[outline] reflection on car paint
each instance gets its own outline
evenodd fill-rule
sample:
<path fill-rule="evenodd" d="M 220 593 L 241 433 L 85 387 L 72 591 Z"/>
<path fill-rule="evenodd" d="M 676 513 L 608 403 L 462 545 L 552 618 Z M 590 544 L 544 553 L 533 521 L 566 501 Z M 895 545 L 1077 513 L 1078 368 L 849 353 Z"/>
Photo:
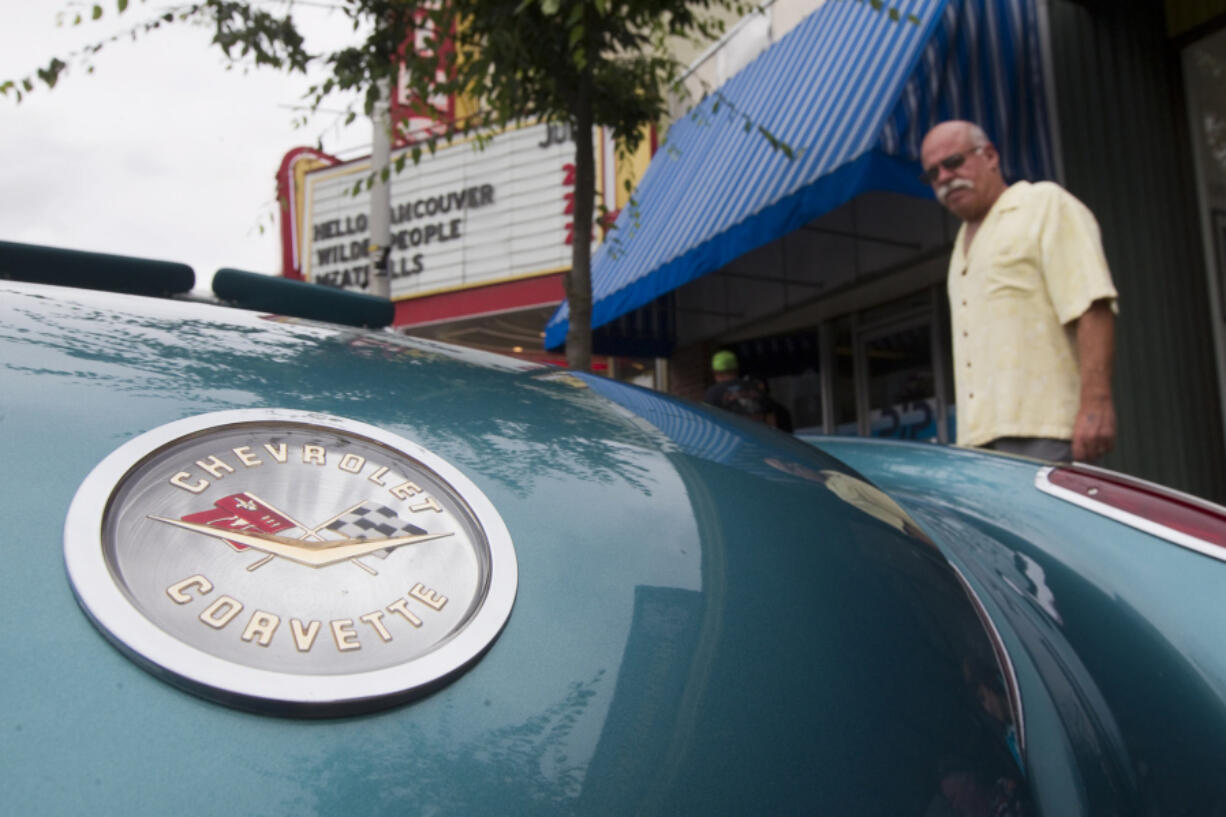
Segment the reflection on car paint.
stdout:
<path fill-rule="evenodd" d="M 1025 578 L 1025 588 L 1020 587 L 1011 577 L 1002 574 L 1002 580 L 1011 587 L 1020 595 L 1031 598 L 1058 625 L 1063 623 L 1060 613 L 1056 608 L 1054 595 L 1046 583 L 1043 568 L 1031 558 L 1021 553 L 1014 553 L 1013 557 L 1017 568 Z"/>

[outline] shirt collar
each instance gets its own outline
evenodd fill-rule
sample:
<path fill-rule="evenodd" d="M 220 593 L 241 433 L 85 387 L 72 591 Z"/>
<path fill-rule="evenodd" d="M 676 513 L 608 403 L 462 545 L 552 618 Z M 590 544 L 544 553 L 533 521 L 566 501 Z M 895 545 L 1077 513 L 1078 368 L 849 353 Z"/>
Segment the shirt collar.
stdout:
<path fill-rule="evenodd" d="M 979 233 L 983 232 L 984 228 L 1001 214 L 1021 207 L 1025 192 L 1030 186 L 1029 182 L 1019 181 L 1007 187 L 992 205 L 979 228 Z M 954 271 L 959 272 L 968 265 L 968 254 L 964 252 L 964 246 L 966 227 L 964 222 L 960 227 L 955 239 L 952 256 L 955 264 Z M 977 233 L 975 245 L 971 249 L 980 244 Z"/>
<path fill-rule="evenodd" d="M 1021 206 L 1025 191 L 1030 187 L 1030 183 L 1026 181 L 1020 181 L 1008 186 L 990 209 L 989 217 L 998 212 L 1005 212 L 1016 209 Z"/>

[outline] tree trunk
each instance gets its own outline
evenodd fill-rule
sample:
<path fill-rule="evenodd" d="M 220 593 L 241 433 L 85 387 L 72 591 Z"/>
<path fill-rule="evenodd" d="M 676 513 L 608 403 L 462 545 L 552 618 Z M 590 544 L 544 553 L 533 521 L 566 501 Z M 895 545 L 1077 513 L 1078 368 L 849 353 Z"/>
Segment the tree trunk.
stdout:
<path fill-rule="evenodd" d="M 591 368 L 592 340 L 591 314 L 592 310 L 591 256 L 592 229 L 594 212 L 595 167 L 594 162 L 592 96 L 590 77 L 586 74 L 581 81 L 573 124 L 576 172 L 573 217 L 572 266 L 566 277 L 566 292 L 570 313 L 566 342 L 567 364 L 574 369 L 588 372 Z"/>

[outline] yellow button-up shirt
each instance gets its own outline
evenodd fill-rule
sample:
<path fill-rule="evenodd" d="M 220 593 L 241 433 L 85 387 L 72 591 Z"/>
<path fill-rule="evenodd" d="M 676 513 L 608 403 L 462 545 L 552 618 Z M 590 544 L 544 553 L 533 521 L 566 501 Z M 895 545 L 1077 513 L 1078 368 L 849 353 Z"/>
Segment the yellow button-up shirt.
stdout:
<path fill-rule="evenodd" d="M 1009 187 L 996 201 L 976 233 L 968 254 L 965 248 L 965 224 L 958 233 L 949 266 L 948 293 L 950 298 L 957 409 L 957 442 L 961 445 L 982 445 L 1002 436 L 1071 439 L 1080 398 L 1080 378 L 1074 322 L 1098 299 L 1117 299 L 1094 216 L 1081 202 L 1052 182 L 1019 182 Z"/>

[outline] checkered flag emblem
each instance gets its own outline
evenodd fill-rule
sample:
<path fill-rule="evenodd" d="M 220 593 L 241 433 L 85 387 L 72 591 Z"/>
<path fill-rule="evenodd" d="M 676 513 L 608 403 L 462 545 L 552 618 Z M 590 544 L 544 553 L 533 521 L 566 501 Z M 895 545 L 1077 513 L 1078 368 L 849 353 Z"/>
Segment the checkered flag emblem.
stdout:
<path fill-rule="evenodd" d="M 404 535 L 425 535 L 427 531 L 415 525 L 402 521 L 396 511 L 386 506 L 368 506 L 364 505 L 353 510 L 327 525 L 326 529 L 340 534 L 345 538 L 387 538 Z M 388 550 L 381 550 L 374 553 L 384 559 L 388 554 Z"/>

